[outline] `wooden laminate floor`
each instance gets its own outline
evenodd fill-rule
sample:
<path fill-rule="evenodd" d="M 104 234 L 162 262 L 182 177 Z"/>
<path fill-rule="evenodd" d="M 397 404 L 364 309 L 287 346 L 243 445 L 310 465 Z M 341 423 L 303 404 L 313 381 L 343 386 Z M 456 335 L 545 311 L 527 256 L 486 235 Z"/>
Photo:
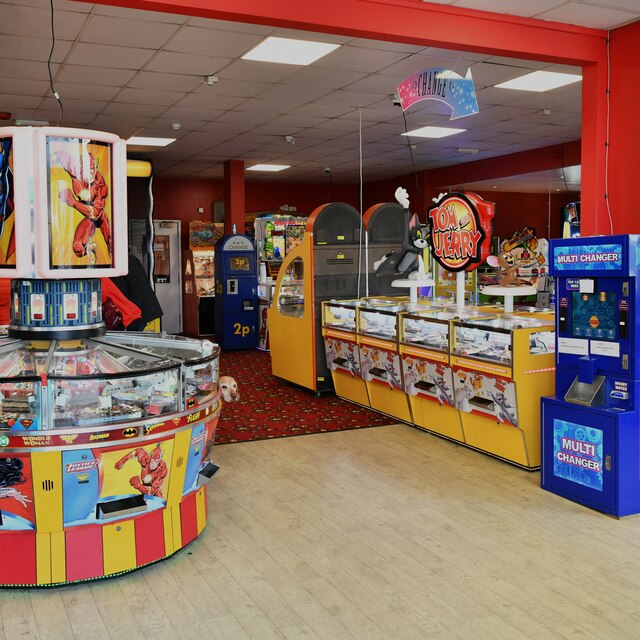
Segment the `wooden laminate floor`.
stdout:
<path fill-rule="evenodd" d="M 592 638 L 621 640 L 640 638 L 640 518 L 617 521 L 538 489 L 539 474 L 527 472 L 411 428 L 394 426 L 221 446 L 215 453 L 221 469 L 210 484 L 208 528 L 196 542 L 172 559 L 120 578 L 55 589 L 0 591 L 0 640 L 31 639 L 171 638 L 229 640 L 313 639 L 348 640 Z"/>

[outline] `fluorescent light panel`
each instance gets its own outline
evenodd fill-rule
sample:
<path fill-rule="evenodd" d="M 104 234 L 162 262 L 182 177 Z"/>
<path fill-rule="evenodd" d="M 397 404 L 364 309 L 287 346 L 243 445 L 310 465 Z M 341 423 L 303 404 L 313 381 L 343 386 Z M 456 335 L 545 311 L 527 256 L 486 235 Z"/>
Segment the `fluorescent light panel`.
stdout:
<path fill-rule="evenodd" d="M 290 165 L 263 164 L 258 164 L 247 168 L 247 170 L 258 171 L 276 172 L 290 168 Z"/>
<path fill-rule="evenodd" d="M 442 138 L 464 132 L 466 129 L 451 128 L 431 126 L 427 126 L 420 128 L 400 135 L 407 136 L 430 138 Z"/>
<path fill-rule="evenodd" d="M 164 147 L 170 144 L 176 140 L 175 138 L 166 138 L 144 137 L 134 137 L 136 136 L 130 138 L 126 141 L 129 146 L 137 145 L 135 146 L 147 146 Z"/>
<path fill-rule="evenodd" d="M 538 92 L 543 92 L 583 80 L 581 75 L 543 71 L 536 71 L 493 86 L 497 88 L 511 89 Z"/>
<path fill-rule="evenodd" d="M 341 45 L 328 43 L 301 40 L 275 37 L 268 37 L 246 54 L 241 59 L 268 62 L 299 65 L 308 65 L 338 48 Z"/>

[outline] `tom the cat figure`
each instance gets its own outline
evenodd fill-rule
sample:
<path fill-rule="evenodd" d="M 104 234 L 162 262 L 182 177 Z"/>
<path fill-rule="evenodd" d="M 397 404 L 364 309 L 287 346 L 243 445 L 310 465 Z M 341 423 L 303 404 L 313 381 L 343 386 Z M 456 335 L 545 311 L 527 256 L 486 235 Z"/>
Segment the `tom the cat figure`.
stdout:
<path fill-rule="evenodd" d="M 409 213 L 409 200 L 407 192 L 404 188 L 400 187 L 395 191 L 395 198 L 402 207 L 405 220 L 402 251 L 398 252 L 393 251 L 374 263 L 374 271 L 378 277 L 391 275 L 397 277 L 402 276 L 412 279 L 420 278 L 423 250 L 428 247 L 429 227 L 418 222 L 417 215 Z"/>

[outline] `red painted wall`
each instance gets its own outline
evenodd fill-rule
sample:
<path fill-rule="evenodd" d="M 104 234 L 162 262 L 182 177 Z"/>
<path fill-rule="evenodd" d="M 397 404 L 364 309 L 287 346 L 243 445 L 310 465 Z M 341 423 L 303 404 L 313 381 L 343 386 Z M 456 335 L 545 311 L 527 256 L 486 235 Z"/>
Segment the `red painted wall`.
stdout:
<path fill-rule="evenodd" d="M 636 189 L 640 175 L 639 149 L 640 137 L 640 118 L 638 114 L 638 104 L 640 100 L 640 86 L 638 82 L 640 54 L 640 21 L 612 31 L 610 48 L 611 58 L 611 88 L 610 97 L 611 105 L 609 183 L 608 187 L 610 207 L 614 224 L 614 233 L 640 233 L 640 216 L 638 210 L 638 198 Z M 603 233 L 609 233 L 608 228 Z"/>
<path fill-rule="evenodd" d="M 154 219 L 182 220 L 181 230 L 183 248 L 187 248 L 188 223 L 193 220 L 213 220 L 213 202 L 224 201 L 224 180 L 209 180 L 155 178 L 153 184 L 154 208 Z M 245 182 L 245 208 L 247 213 L 276 210 L 283 205 L 295 206 L 300 213 L 309 214 L 319 205 L 332 201 L 346 202 L 359 209 L 359 187 L 351 185 L 303 184 Z M 147 209 L 147 180 L 128 179 L 128 214 L 130 218 L 145 218 Z M 198 214 L 198 208 L 204 208 L 203 214 Z"/>

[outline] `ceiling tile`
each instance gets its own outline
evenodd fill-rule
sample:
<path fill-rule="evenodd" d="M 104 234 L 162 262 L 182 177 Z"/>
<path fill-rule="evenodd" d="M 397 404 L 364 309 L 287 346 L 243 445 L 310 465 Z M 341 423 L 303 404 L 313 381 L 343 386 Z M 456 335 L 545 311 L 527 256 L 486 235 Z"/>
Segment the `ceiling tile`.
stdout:
<path fill-rule="evenodd" d="M 360 72 L 325 69 L 314 67 L 305 67 L 305 68 L 290 76 L 283 81 L 287 84 L 293 84 L 306 87 L 321 87 L 331 89 L 338 89 L 363 78 L 366 74 Z"/>
<path fill-rule="evenodd" d="M 110 115 L 132 116 L 136 116 L 153 118 L 158 116 L 166 110 L 166 106 L 147 104 L 131 104 L 112 102 L 105 106 L 102 113 Z"/>
<path fill-rule="evenodd" d="M 352 106 L 335 106 L 323 104 L 315 104 L 309 103 L 290 111 L 288 115 L 320 117 L 324 119 L 338 117 L 352 110 Z"/>
<path fill-rule="evenodd" d="M 406 57 L 406 54 L 399 52 L 388 51 L 344 45 L 318 60 L 313 66 L 324 68 L 371 73 L 398 62 Z"/>
<path fill-rule="evenodd" d="M 211 87 L 206 87 L 207 91 L 197 91 L 188 95 L 181 100 L 176 106 L 183 108 L 212 109 L 212 110 L 223 111 L 236 108 L 244 102 L 245 98 L 240 97 L 222 96 L 218 95 Z"/>
<path fill-rule="evenodd" d="M 0 8 L 0 34 L 48 39 L 50 45 L 51 31 L 51 14 L 48 4 L 46 8 L 40 9 L 19 4 L 11 4 L 1 3 Z M 75 40 L 87 18 L 85 13 L 62 11 L 54 9 L 54 26 L 57 40 Z"/>
<path fill-rule="evenodd" d="M 190 18 L 188 16 L 171 13 L 167 13 L 152 11 L 148 11 L 125 8 L 106 6 L 95 4 L 95 13 L 101 15 L 127 19 L 128 20 L 137 20 L 147 22 L 166 22 L 176 24 L 183 24 Z"/>
<path fill-rule="evenodd" d="M 55 81 L 55 88 L 63 100 L 70 99 L 85 99 L 90 96 L 92 100 L 107 102 L 114 98 L 119 91 L 119 87 L 99 84 L 92 86 L 89 92 L 86 84 L 76 83 L 70 83 Z"/>
<path fill-rule="evenodd" d="M 144 64 L 150 60 L 154 52 L 147 49 L 103 45 L 99 44 L 77 43 L 73 48 L 68 59 L 68 63 L 74 65 L 74 64 L 104 68 L 129 69 L 140 69 Z"/>
<path fill-rule="evenodd" d="M 250 50 L 263 39 L 261 35 L 221 30 L 206 29 L 189 26 L 185 26 L 177 33 L 166 46 L 166 50 L 214 57 L 229 58 L 240 56 Z"/>
<path fill-rule="evenodd" d="M 3 92 L 10 93 L 17 95 L 43 96 L 50 91 L 49 82 L 46 80 L 33 80 L 10 78 L 4 78 L 0 77 L 0 84 Z"/>
<path fill-rule="evenodd" d="M 250 98 L 245 101 L 237 107 L 237 110 L 242 112 L 247 111 L 255 113 L 262 113 L 264 117 L 262 119 L 266 121 L 275 116 L 284 114 L 289 112 L 291 109 L 301 105 L 294 103 L 288 103 L 283 101 L 273 100 L 266 100 Z"/>
<path fill-rule="evenodd" d="M 159 72 L 180 74 L 202 76 L 216 74 L 217 70 L 229 63 L 228 59 L 200 56 L 175 52 L 161 51 L 154 56 L 150 63 L 146 65 L 145 71 L 155 71 Z"/>
<path fill-rule="evenodd" d="M 471 9 L 528 17 L 535 16 L 536 14 L 554 7 L 562 3 L 562 0 L 527 0 L 527 2 L 509 2 L 508 4 L 503 0 L 455 0 L 452 5 Z"/>
<path fill-rule="evenodd" d="M 227 30 L 236 32 L 256 34 L 267 34 L 273 31 L 274 27 L 250 24 L 240 23 L 232 21 L 225 21 L 206 18 L 199 18 L 193 17 L 188 20 L 189 26 L 199 27 L 220 30 Z"/>
<path fill-rule="evenodd" d="M 200 75 L 195 76 L 156 72 L 146 71 L 139 71 L 131 80 L 127 86 L 133 88 L 159 91 L 165 90 L 189 92 L 195 90 L 203 81 Z"/>
<path fill-rule="evenodd" d="M 295 30 L 283 28 L 276 28 L 270 35 L 281 38 L 289 38 L 294 39 L 336 44 L 346 44 L 350 39 L 350 37 L 333 34 L 315 32 L 311 31 Z"/>
<path fill-rule="evenodd" d="M 259 99 L 274 100 L 281 100 L 299 104 L 314 101 L 327 94 L 331 90 L 321 87 L 296 86 L 287 84 L 280 83 L 273 84 L 259 94 Z"/>
<path fill-rule="evenodd" d="M 362 93 L 345 90 L 338 90 L 330 93 L 320 98 L 316 102 L 320 105 L 327 105 L 341 107 L 357 107 L 366 106 L 380 100 L 380 96 L 375 94 L 367 93 Z M 393 91 L 388 94 L 390 96 Z"/>
<path fill-rule="evenodd" d="M 262 96 L 264 91 L 274 86 L 268 82 L 248 81 L 244 81 L 232 80 L 228 78 L 224 78 L 219 80 L 215 85 L 215 89 L 216 95 L 238 97 L 251 97 Z"/>
<path fill-rule="evenodd" d="M 224 68 L 220 70 L 219 75 L 221 79 L 226 78 L 243 81 L 279 82 L 295 73 L 300 68 L 298 65 L 280 64 L 243 60 L 240 59 L 233 62 Z"/>
<path fill-rule="evenodd" d="M 51 49 L 51 39 L 29 38 L 24 38 L 19 36 L 9 35 L 3 35 L 0 39 L 0 58 L 9 59 L 39 61 L 46 62 L 49 56 Z M 62 62 L 65 58 L 69 51 L 72 43 L 69 41 L 58 40 L 53 51 L 52 62 Z"/>
<path fill-rule="evenodd" d="M 397 91 L 397 81 L 392 77 L 386 75 L 372 74 L 362 79 L 347 85 L 345 89 L 356 92 L 373 93 L 378 97 L 381 95 L 391 95 Z"/>
<path fill-rule="evenodd" d="M 124 86 L 135 74 L 135 70 L 100 68 L 67 64 L 63 66 L 57 76 L 57 81 L 72 83 L 81 83 L 89 87 L 96 84 L 98 78 L 100 84 L 109 86 L 118 87 Z"/>
<path fill-rule="evenodd" d="M 41 62 L 22 60 L 14 60 L 0 59 L 0 77 L 4 77 L 8 78 L 15 77 L 30 80 L 49 80 L 47 65 Z M 60 66 L 59 64 L 51 64 L 53 77 L 55 77 Z"/>
<path fill-rule="evenodd" d="M 271 121 L 269 124 L 273 126 L 280 126 L 285 133 L 286 131 L 294 132 L 300 129 L 316 126 L 326 121 L 326 118 L 322 118 L 306 116 L 301 116 L 289 115 L 288 113 Z"/>
<path fill-rule="evenodd" d="M 20 109 L 21 113 L 32 110 L 36 109 L 43 99 L 38 96 L 23 96 L 11 94 L 5 94 L 1 93 L 3 89 L 0 86 L 0 110 L 4 111 L 15 112 L 17 113 L 12 114 L 16 117 L 20 117 L 17 112 Z M 29 119 L 33 116 L 29 115 Z"/>
<path fill-rule="evenodd" d="M 170 106 L 162 115 L 163 118 L 171 119 L 176 122 L 185 122 L 198 121 L 207 122 L 218 117 L 225 112 L 221 110 L 193 108 L 178 106 Z"/>
<path fill-rule="evenodd" d="M 97 15 L 93 15 L 90 19 L 80 38 L 81 42 L 151 49 L 159 49 L 180 27 L 176 24 L 157 22 L 143 22 L 136 20 L 119 18 Z"/>
<path fill-rule="evenodd" d="M 170 106 L 176 103 L 184 97 L 184 93 L 168 91 L 156 91 L 131 88 L 125 88 L 119 92 L 116 98 L 117 102 L 137 104 L 148 104 Z"/>
<path fill-rule="evenodd" d="M 620 10 L 607 6 L 597 6 L 572 1 L 564 3 L 560 6 L 554 9 L 540 13 L 536 17 L 541 19 L 562 22 L 595 28 L 604 29 L 613 28 L 622 24 L 636 20 L 640 17 L 640 12 L 636 4 L 636 10 L 632 12 Z"/>
<path fill-rule="evenodd" d="M 369 48 L 386 51 L 393 51 L 408 54 L 414 54 L 426 48 L 421 45 L 415 45 L 411 44 L 382 41 L 360 38 L 356 38 L 349 41 L 348 45 L 359 47 Z"/>

